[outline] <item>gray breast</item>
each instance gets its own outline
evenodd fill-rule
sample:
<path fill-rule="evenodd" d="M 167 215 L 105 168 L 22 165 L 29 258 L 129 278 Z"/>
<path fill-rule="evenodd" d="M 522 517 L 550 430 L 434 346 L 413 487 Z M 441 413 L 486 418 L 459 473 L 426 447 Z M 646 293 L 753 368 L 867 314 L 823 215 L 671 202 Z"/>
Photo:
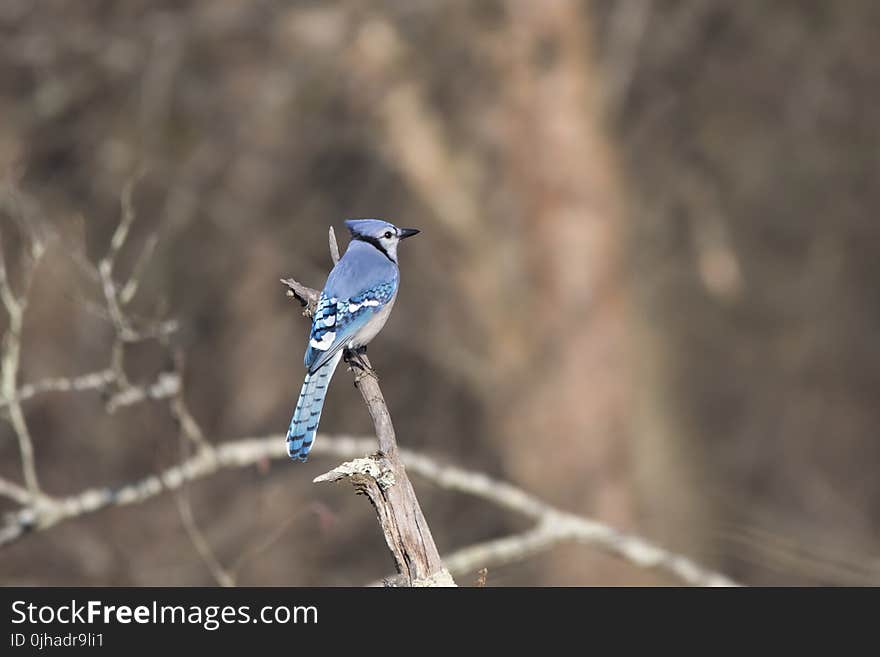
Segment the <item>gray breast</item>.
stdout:
<path fill-rule="evenodd" d="M 350 341 L 348 347 L 352 349 L 367 345 L 381 330 L 386 323 L 396 299 L 396 293 L 380 310 L 373 315 Z"/>

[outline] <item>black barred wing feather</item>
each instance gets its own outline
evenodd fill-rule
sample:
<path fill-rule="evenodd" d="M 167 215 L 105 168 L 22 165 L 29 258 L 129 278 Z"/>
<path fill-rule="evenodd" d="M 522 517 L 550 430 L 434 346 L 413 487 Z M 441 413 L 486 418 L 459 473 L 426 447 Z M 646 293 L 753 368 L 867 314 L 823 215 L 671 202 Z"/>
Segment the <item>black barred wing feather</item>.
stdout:
<path fill-rule="evenodd" d="M 390 281 L 372 287 L 347 299 L 340 299 L 325 292 L 321 294 L 315 313 L 309 339 L 309 344 L 305 354 L 304 363 L 310 372 L 314 372 L 351 341 L 357 334 L 393 297 L 397 287 L 396 281 Z"/>
<path fill-rule="evenodd" d="M 310 369 L 315 360 L 328 350 L 334 343 L 337 331 L 336 323 L 338 307 L 336 298 L 329 297 L 323 292 L 320 297 L 315 311 L 304 362 L 305 366 Z"/>

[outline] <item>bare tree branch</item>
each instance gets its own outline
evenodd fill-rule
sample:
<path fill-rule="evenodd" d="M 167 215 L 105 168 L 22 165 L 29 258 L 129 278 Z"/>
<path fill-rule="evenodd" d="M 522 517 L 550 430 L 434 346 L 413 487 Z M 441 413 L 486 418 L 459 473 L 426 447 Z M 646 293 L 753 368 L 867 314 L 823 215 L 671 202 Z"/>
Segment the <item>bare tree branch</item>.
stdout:
<path fill-rule="evenodd" d="M 189 499 L 185 494 L 179 492 L 174 495 L 175 501 L 182 523 L 191 542 L 199 555 L 211 573 L 217 584 L 223 587 L 235 587 L 235 579 L 221 564 L 207 540 L 196 524 Z"/>
<path fill-rule="evenodd" d="M 496 567 L 525 560 L 547 550 L 564 541 L 561 537 L 540 525 L 523 532 L 469 546 L 444 556 L 444 562 L 452 574 L 464 576 L 486 566 Z"/>
<path fill-rule="evenodd" d="M 8 404 L 8 412 L 11 424 L 17 437 L 21 459 L 23 475 L 28 490 L 34 499 L 42 495 L 37 475 L 32 438 L 22 410 L 20 404 L 11 400 Z"/>
<path fill-rule="evenodd" d="M 121 217 L 112 237 L 109 249 L 102 263 L 106 263 L 106 268 L 112 273 L 115 261 L 127 238 L 136 216 L 134 210 L 132 201 L 133 197 L 134 187 L 137 181 L 135 177 L 126 182 L 122 192 L 120 201 Z"/>
<path fill-rule="evenodd" d="M 156 232 L 150 236 L 137 261 L 128 280 L 123 287 L 119 295 L 119 300 L 124 307 L 129 304 L 137 293 L 142 276 L 158 242 L 159 237 Z"/>
<path fill-rule="evenodd" d="M 15 400 L 22 402 L 36 396 L 51 392 L 61 392 L 103 390 L 115 381 L 115 372 L 111 369 L 106 369 L 73 377 L 56 377 L 21 386 L 16 392 Z M 0 408 L 7 406 L 9 402 L 4 398 L 0 398 Z"/>
<path fill-rule="evenodd" d="M 307 317 L 311 317 L 318 302 L 319 294 L 316 290 L 303 285 L 291 277 L 286 279 L 280 279 L 281 283 L 288 287 L 287 295 L 296 298 L 304 308 L 303 315 Z"/>
<path fill-rule="evenodd" d="M 45 251 L 45 244 L 34 235 L 22 235 L 22 239 L 31 241 L 29 257 L 22 258 L 22 292 L 16 296 L 9 279 L 4 257 L 2 240 L 0 240 L 0 298 L 6 310 L 9 320 L 7 331 L 4 337 L 0 359 L 2 370 L 0 377 L 0 394 L 5 404 L 10 422 L 17 438 L 25 484 L 30 495 L 35 500 L 42 495 L 36 470 L 33 443 L 17 394 L 21 349 L 21 341 L 24 315 L 28 300 L 28 296 L 35 271 Z"/>
<path fill-rule="evenodd" d="M 133 181 L 126 186 L 122 196 L 120 221 L 114 233 L 107 255 L 95 267 L 81 259 L 75 259 L 79 266 L 91 270 L 93 279 L 100 281 L 108 316 L 115 330 L 110 367 L 104 370 L 77 377 L 60 377 L 19 386 L 22 329 L 28 297 L 35 273 L 46 250 L 46 241 L 41 223 L 32 217 L 25 219 L 19 214 L 14 190 L 5 189 L 1 200 L 13 210 L 12 217 L 19 227 L 22 242 L 26 245 L 19 264 L 21 292 L 15 294 L 5 262 L 2 240 L 0 240 L 0 299 L 9 319 L 0 354 L 1 373 L 0 378 L 0 410 L 4 410 L 18 441 L 24 484 L 31 498 L 30 511 L 41 514 L 53 506 L 53 501 L 40 489 L 32 439 L 20 402 L 36 395 L 53 391 L 114 390 L 107 403 L 108 412 L 149 399 L 163 399 L 176 395 L 179 389 L 179 378 L 172 373 L 162 373 L 155 383 L 136 387 L 129 383 L 124 367 L 124 347 L 127 342 L 136 342 L 156 337 L 162 339 L 176 329 L 176 322 L 159 322 L 140 330 L 135 329 L 119 303 L 119 293 L 112 276 L 114 262 L 127 237 L 135 216 L 131 201 Z M 20 488 L 8 481 L 3 488 L 5 496 L 20 495 Z M 129 280 L 135 282 L 136 271 Z"/>
<path fill-rule="evenodd" d="M 340 253 L 338 243 L 336 237 L 334 228 L 331 225 L 329 228 L 329 244 L 331 259 L 334 265 L 339 261 L 340 257 Z"/>
<path fill-rule="evenodd" d="M 225 568 L 196 522 L 190 498 L 189 482 L 185 481 L 183 486 L 174 492 L 175 503 L 184 528 L 193 546 L 218 585 L 225 587 L 233 587 L 236 583 L 234 574 Z M 180 383 L 183 379 L 185 360 L 182 352 L 176 352 L 175 357 L 175 377 L 178 381 L 177 390 L 171 402 L 172 413 L 178 422 L 181 454 L 181 462 L 186 462 L 190 455 L 190 450 L 194 446 L 200 453 L 212 449 L 205 439 L 203 430 L 189 410 Z"/>
<path fill-rule="evenodd" d="M 176 389 L 172 396 L 171 409 L 172 413 L 179 424 L 182 436 L 199 449 L 207 449 L 209 445 L 200 426 L 190 411 L 184 396 L 182 382 L 184 377 L 185 359 L 182 352 L 176 352 L 175 357 L 175 371 L 173 375 L 176 381 Z"/>
<path fill-rule="evenodd" d="M 485 475 L 437 463 L 429 457 L 401 449 L 398 454 L 408 470 L 440 487 L 483 499 L 521 515 L 537 520 L 536 528 L 526 532 L 462 549 L 449 555 L 443 560 L 451 572 L 463 574 L 484 566 L 495 566 L 525 559 L 555 545 L 567 542 L 578 542 L 598 548 L 643 568 L 652 568 L 695 586 L 736 585 L 730 578 L 702 567 L 685 557 L 671 553 L 640 537 L 620 532 L 599 522 L 559 510 L 516 487 Z M 10 543 L 30 531 L 42 531 L 60 522 L 109 507 L 140 503 L 165 492 L 177 490 L 186 482 L 210 476 L 223 469 L 247 467 L 268 459 L 288 459 L 281 435 L 225 441 L 159 473 L 117 489 L 104 488 L 90 489 L 69 497 L 52 500 L 38 523 L 35 509 L 28 507 L 8 515 L 6 527 L 0 528 L 0 546 Z M 376 450 L 376 440 L 347 436 L 322 436 L 312 448 L 312 454 L 352 459 Z"/>
<path fill-rule="evenodd" d="M 29 505 L 32 501 L 31 493 L 26 489 L 13 482 L 0 478 L 0 496 L 6 497 L 14 501 L 23 506 Z"/>

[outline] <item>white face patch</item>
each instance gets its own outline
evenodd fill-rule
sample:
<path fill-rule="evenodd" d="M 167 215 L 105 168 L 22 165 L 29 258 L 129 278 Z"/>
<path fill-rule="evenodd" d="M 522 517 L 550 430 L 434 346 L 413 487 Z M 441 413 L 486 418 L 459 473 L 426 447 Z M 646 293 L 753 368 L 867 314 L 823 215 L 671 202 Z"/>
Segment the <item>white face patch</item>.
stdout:
<path fill-rule="evenodd" d="M 348 313 L 354 313 L 362 307 L 374 307 L 379 305 L 379 301 L 374 299 L 369 299 L 371 300 L 366 300 L 360 303 L 350 303 L 348 307 Z"/>
<path fill-rule="evenodd" d="M 324 334 L 320 340 L 314 339 L 310 340 L 310 344 L 313 348 L 324 351 L 330 348 L 335 338 L 335 332 L 330 331 Z"/>
<path fill-rule="evenodd" d="M 379 242 L 380 242 L 391 259 L 396 263 L 397 261 L 397 246 L 399 242 L 397 235 L 392 234 L 392 237 L 386 238 L 383 236 L 379 238 Z"/>

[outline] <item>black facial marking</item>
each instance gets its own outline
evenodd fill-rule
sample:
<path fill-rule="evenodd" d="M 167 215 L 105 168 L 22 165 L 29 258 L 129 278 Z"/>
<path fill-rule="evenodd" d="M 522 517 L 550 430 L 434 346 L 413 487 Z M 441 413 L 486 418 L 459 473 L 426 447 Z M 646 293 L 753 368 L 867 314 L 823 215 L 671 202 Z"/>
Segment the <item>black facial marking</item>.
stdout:
<path fill-rule="evenodd" d="M 366 242 L 372 245 L 380 251 L 387 258 L 392 262 L 395 262 L 388 253 L 385 248 L 377 238 L 370 236 L 366 236 L 357 234 L 353 237 L 355 239 Z"/>

